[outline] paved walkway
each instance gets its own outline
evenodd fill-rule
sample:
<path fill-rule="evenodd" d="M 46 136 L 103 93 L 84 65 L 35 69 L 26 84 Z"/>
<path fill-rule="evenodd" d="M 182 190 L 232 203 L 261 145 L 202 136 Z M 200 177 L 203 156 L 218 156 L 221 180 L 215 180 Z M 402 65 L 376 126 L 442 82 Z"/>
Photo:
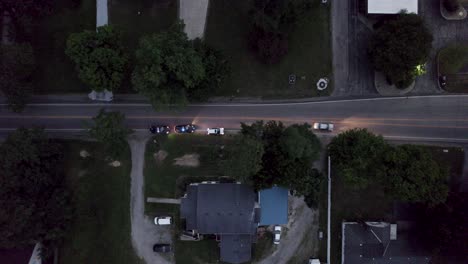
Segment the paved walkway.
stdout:
<path fill-rule="evenodd" d="M 173 204 L 180 204 L 181 202 L 181 200 L 179 199 L 165 198 L 161 198 L 147 197 L 147 202 L 150 203 L 156 203 Z"/>
<path fill-rule="evenodd" d="M 149 217 L 144 215 L 144 179 L 143 175 L 145 147 L 147 140 L 147 136 L 139 136 L 129 140 L 132 158 L 131 181 L 131 202 L 130 206 L 131 212 L 131 231 L 132 243 L 137 255 L 143 259 L 148 264 L 158 263 L 159 264 L 171 263 L 159 254 L 152 252 L 152 246 L 156 243 L 171 243 L 171 231 L 170 227 L 164 226 L 156 226 Z"/>
<path fill-rule="evenodd" d="M 346 94 L 348 85 L 349 58 L 348 49 L 348 15 L 349 1 L 331 1 L 331 16 L 332 20 L 331 22 L 332 30 L 331 28 L 332 40 L 332 49 L 333 59 L 332 57 L 334 80 L 333 78 L 334 88 L 333 95 L 341 95 Z"/>
<path fill-rule="evenodd" d="M 189 39 L 203 38 L 207 16 L 209 0 L 180 0 L 179 9 L 179 17 L 184 21 L 185 25 L 185 31 Z"/>
<path fill-rule="evenodd" d="M 97 11 L 96 18 L 96 27 L 103 26 L 108 24 L 108 1 L 106 0 L 96 0 L 96 13 Z"/>

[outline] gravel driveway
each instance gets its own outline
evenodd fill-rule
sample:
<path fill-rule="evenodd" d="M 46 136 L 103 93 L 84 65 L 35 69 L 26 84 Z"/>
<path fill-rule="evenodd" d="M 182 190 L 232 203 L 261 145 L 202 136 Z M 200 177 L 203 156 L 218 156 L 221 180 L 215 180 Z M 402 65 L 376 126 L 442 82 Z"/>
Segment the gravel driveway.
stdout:
<path fill-rule="evenodd" d="M 290 196 L 289 201 L 291 213 L 289 222 L 286 227 L 287 231 L 284 236 L 282 236 L 280 244 L 277 246 L 275 251 L 269 256 L 258 263 L 264 264 L 277 263 L 287 263 L 291 258 L 296 257 L 298 252 L 302 252 L 315 251 L 317 247 L 318 216 L 318 212 L 309 208 L 302 199 L 294 196 Z M 302 246 L 312 247 L 304 250 Z"/>
<path fill-rule="evenodd" d="M 138 256 L 143 259 L 148 264 L 152 264 L 156 263 L 161 264 L 170 263 L 173 258 L 172 256 L 164 257 L 152 251 L 152 245 L 156 243 L 171 243 L 170 228 L 166 226 L 159 227 L 154 225 L 151 219 L 144 214 L 144 179 L 143 175 L 145 147 L 148 138 L 146 137 L 137 136 L 129 140 L 132 158 L 131 183 L 131 202 L 130 206 L 131 214 L 131 230 L 132 244 Z"/>

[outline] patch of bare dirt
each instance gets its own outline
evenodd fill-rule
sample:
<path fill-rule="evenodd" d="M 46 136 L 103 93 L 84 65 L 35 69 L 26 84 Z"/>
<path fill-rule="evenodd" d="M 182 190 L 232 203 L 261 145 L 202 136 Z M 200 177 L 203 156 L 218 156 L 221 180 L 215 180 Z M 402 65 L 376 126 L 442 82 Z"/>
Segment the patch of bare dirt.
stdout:
<path fill-rule="evenodd" d="M 167 152 L 163 150 L 159 150 L 159 151 L 153 154 L 154 159 L 159 163 L 160 163 L 165 160 L 165 159 L 168 155 L 168 153 Z"/>
<path fill-rule="evenodd" d="M 187 154 L 181 157 L 175 158 L 174 161 L 174 165 L 190 167 L 197 167 L 200 165 L 199 158 L 199 154 L 194 153 L 192 154 Z"/>
<path fill-rule="evenodd" d="M 80 153 L 80 157 L 85 158 L 89 157 L 90 155 L 91 157 L 90 153 L 85 150 L 81 150 Z"/>
<path fill-rule="evenodd" d="M 111 166 L 114 167 L 120 167 L 121 166 L 121 162 L 119 161 L 114 161 L 108 164 Z"/>

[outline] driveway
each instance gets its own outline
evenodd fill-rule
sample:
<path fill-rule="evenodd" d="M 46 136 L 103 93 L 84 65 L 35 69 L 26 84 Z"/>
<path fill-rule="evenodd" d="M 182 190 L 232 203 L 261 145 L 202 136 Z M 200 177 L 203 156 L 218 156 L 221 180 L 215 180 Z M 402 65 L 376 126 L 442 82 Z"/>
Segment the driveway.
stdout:
<path fill-rule="evenodd" d="M 332 96 L 357 96 L 376 95 L 377 93 L 374 87 L 373 80 L 373 70 L 368 58 L 367 51 L 368 43 L 372 32 L 359 16 L 357 4 L 359 0 L 352 0 L 348 1 L 332 1 L 332 15 L 332 38 L 334 78 L 335 88 Z"/>
<path fill-rule="evenodd" d="M 152 219 L 144 215 L 144 179 L 143 175 L 145 147 L 148 137 L 136 135 L 129 142 L 132 158 L 131 183 L 131 230 L 132 244 L 138 256 L 143 259 L 148 264 L 158 263 L 159 264 L 171 263 L 173 258 L 170 256 L 164 258 L 160 255 L 152 251 L 152 245 L 156 243 L 171 243 L 171 230 L 166 226 L 155 226 Z"/>
<path fill-rule="evenodd" d="M 305 259 L 311 256 L 306 254 L 315 253 L 318 245 L 317 241 L 318 223 L 318 211 L 310 209 L 305 203 L 302 198 L 291 196 L 289 199 L 290 209 L 291 215 L 289 216 L 290 220 L 286 227 L 287 231 L 282 236 L 280 244 L 276 246 L 276 250 L 269 256 L 258 263 L 264 264 L 277 263 L 288 263 L 288 261 L 294 257 L 298 259 L 303 258 Z M 299 251 L 301 254 L 297 255 Z"/>
<path fill-rule="evenodd" d="M 180 19 L 184 21 L 185 25 L 185 31 L 189 39 L 203 38 L 208 9 L 209 0 L 180 0 L 179 5 L 179 15 Z"/>

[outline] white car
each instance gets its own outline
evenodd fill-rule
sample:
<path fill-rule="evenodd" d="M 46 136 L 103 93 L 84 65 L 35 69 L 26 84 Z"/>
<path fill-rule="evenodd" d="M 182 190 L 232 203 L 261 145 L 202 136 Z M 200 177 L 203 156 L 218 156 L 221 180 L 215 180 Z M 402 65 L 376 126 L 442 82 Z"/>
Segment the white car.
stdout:
<path fill-rule="evenodd" d="M 282 227 L 277 225 L 274 228 L 274 244 L 278 245 L 280 243 L 281 233 Z"/>
<path fill-rule="evenodd" d="M 157 216 L 159 217 L 155 217 L 154 220 L 155 225 L 170 225 L 172 222 L 172 218 L 169 216 Z"/>
<path fill-rule="evenodd" d="M 224 135 L 224 128 L 207 128 L 207 134 L 210 135 Z"/>
<path fill-rule="evenodd" d="M 334 127 L 335 126 L 331 123 L 319 123 L 317 122 L 313 124 L 313 129 L 316 130 L 327 131 L 331 131 L 329 132 L 333 131 Z"/>

